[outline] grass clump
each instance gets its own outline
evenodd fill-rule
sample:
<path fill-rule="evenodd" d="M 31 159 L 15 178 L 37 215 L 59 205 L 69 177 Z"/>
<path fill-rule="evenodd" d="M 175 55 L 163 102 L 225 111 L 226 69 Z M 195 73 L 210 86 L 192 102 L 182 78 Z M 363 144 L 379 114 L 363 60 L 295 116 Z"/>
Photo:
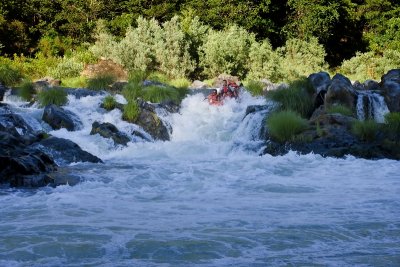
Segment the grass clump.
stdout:
<path fill-rule="evenodd" d="M 142 97 L 143 93 L 143 91 L 142 86 L 134 82 L 129 82 L 129 83 L 125 85 L 122 91 L 122 94 L 127 101 L 134 101 L 138 98 Z"/>
<path fill-rule="evenodd" d="M 24 80 L 19 87 L 18 93 L 21 98 L 27 101 L 30 101 L 32 98 L 35 92 L 34 86 L 32 82 L 29 80 Z"/>
<path fill-rule="evenodd" d="M 136 101 L 129 101 L 124 107 L 122 118 L 127 121 L 130 122 L 135 123 L 137 120 L 140 114 L 140 109 Z"/>
<path fill-rule="evenodd" d="M 64 90 L 56 88 L 52 88 L 48 90 L 44 90 L 39 93 L 38 96 L 39 105 L 42 107 L 52 104 L 59 106 L 65 105 L 68 101 L 67 94 Z"/>
<path fill-rule="evenodd" d="M 87 86 L 87 80 L 85 77 L 79 76 L 80 77 L 63 78 L 61 82 L 61 85 L 65 87 L 78 88 L 86 88 Z"/>
<path fill-rule="evenodd" d="M 116 79 L 114 76 L 110 75 L 101 75 L 96 77 L 88 79 L 87 86 L 89 89 L 94 90 L 102 90 L 107 89 L 110 85 L 116 81 Z"/>
<path fill-rule="evenodd" d="M 290 110 L 294 111 L 298 113 L 304 117 L 309 117 L 313 109 L 313 103 L 311 95 L 312 93 L 312 88 L 310 84 L 307 79 L 300 79 L 289 83 L 288 87 L 283 88 L 279 88 L 275 90 L 268 92 L 267 97 L 277 102 L 281 103 L 281 110 Z"/>
<path fill-rule="evenodd" d="M 140 84 L 143 83 L 144 79 L 145 81 L 148 75 L 148 73 L 147 71 L 139 70 L 134 70 L 129 73 L 128 82 L 136 84 Z"/>
<path fill-rule="evenodd" d="M 117 103 L 117 102 L 113 96 L 110 95 L 105 97 L 102 103 L 102 107 L 107 110 L 109 111 L 114 109 L 116 107 Z"/>
<path fill-rule="evenodd" d="M 263 95 L 263 90 L 264 84 L 262 82 L 258 81 L 251 80 L 247 83 L 246 87 L 247 91 L 248 91 L 254 96 L 259 96 Z"/>
<path fill-rule="evenodd" d="M 12 86 L 16 84 L 21 80 L 22 76 L 21 72 L 14 68 L 8 65 L 0 65 L 0 83 L 1 83 L 7 86 Z"/>
<path fill-rule="evenodd" d="M 281 111 L 273 113 L 267 120 L 267 125 L 270 136 L 275 140 L 283 143 L 287 141 L 294 140 L 295 135 L 300 133 L 307 129 L 307 121 L 294 111 L 287 110 L 285 111 Z"/>
<path fill-rule="evenodd" d="M 387 130 L 389 135 L 394 138 L 400 139 L 400 112 L 393 112 L 391 113 L 387 113 L 385 116 L 385 123 L 386 123 L 385 127 Z M 400 142 L 400 140 L 397 141 Z"/>
<path fill-rule="evenodd" d="M 142 96 L 145 101 L 149 101 L 154 103 L 158 103 L 169 100 L 176 102 L 179 102 L 180 98 L 180 95 L 177 89 L 171 87 L 153 86 L 155 85 L 151 86 L 148 86 L 143 89 L 143 96 Z"/>
<path fill-rule="evenodd" d="M 352 126 L 352 132 L 360 139 L 364 141 L 372 141 L 374 140 L 379 129 L 379 124 L 373 120 L 367 120 L 365 121 L 356 121 Z"/>
<path fill-rule="evenodd" d="M 353 116 L 353 113 L 351 109 L 345 106 L 341 105 L 334 105 L 336 106 L 332 106 L 328 108 L 327 108 L 326 112 L 329 114 L 339 113 L 340 114 L 347 116 Z"/>

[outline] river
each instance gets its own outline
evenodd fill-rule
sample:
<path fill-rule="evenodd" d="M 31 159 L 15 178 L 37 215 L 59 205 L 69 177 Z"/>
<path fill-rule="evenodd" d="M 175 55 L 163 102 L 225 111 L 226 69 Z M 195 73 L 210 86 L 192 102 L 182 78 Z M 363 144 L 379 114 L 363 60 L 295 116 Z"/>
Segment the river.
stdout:
<path fill-rule="evenodd" d="M 104 95 L 77 99 L 70 95 L 67 109 L 76 113 L 83 121 L 83 129 L 72 133 L 65 130 L 49 131 L 56 136 L 70 139 L 86 150 L 102 159 L 104 164 L 75 163 L 67 167 L 68 171 L 79 177 L 82 181 L 74 186 L 47 187 L 33 190 L 0 188 L 0 266 L 400 266 L 400 162 L 391 160 L 364 160 L 350 156 L 343 159 L 327 158 L 312 154 L 299 155 L 294 152 L 281 156 L 259 155 L 263 144 L 256 138 L 263 114 L 257 113 L 243 118 L 248 105 L 265 104 L 265 100 L 245 95 L 240 103 L 232 101 L 221 107 L 208 106 L 201 95 L 191 95 L 183 101 L 180 113 L 171 115 L 164 114 L 164 118 L 173 128 L 172 140 L 168 142 L 130 142 L 127 147 L 115 147 L 111 140 L 89 135 L 93 121 L 111 122 L 127 134 L 139 128 L 120 119 L 120 111 L 107 112 L 97 107 Z M 18 112 L 40 119 L 43 110 L 39 108 L 22 108 L 12 102 Z"/>

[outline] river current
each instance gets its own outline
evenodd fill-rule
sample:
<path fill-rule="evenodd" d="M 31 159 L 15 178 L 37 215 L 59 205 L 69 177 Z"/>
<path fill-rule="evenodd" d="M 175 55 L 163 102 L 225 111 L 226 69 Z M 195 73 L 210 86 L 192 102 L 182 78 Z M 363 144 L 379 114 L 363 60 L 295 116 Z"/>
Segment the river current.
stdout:
<path fill-rule="evenodd" d="M 74 186 L 65 185 L 54 188 L 48 187 L 33 190 L 0 188 L 0 266 L 400 266 L 400 162 L 391 160 L 364 160 L 349 156 L 343 159 L 327 158 L 312 154 L 300 155 L 293 152 L 283 156 L 259 155 L 263 145 L 256 136 L 266 111 L 252 114 L 244 118 L 246 106 L 257 104 L 265 104 L 265 100 L 254 98 L 245 94 L 240 103 L 230 102 L 221 107 L 208 106 L 201 94 L 189 96 L 183 101 L 180 113 L 171 115 L 160 113 L 173 129 L 172 140 L 168 142 L 143 142 L 136 139 L 125 147 L 114 147 L 113 142 L 96 135 L 90 135 L 91 125 L 95 120 L 112 123 L 127 134 L 139 128 L 120 119 L 121 113 L 117 110 L 108 113 L 98 107 L 104 96 L 86 97 L 80 99 L 70 96 L 67 108 L 81 117 L 84 128 L 73 133 L 65 130 L 49 131 L 52 135 L 70 139 L 86 150 L 102 159 L 105 164 L 75 163 L 63 169 L 79 177 L 82 181 Z M 18 107 L 18 103 L 12 102 L 16 111 L 34 118 L 40 118 L 43 109 Z M 47 126 L 37 124 L 47 130 Z"/>

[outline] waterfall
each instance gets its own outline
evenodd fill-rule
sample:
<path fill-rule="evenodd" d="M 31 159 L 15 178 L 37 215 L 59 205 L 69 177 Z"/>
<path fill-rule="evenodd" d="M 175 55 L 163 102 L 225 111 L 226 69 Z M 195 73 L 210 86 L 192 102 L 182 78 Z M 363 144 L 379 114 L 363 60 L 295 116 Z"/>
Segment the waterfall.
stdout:
<path fill-rule="evenodd" d="M 356 106 L 357 114 L 358 119 L 361 120 L 374 119 L 376 122 L 383 123 L 385 114 L 389 113 L 389 110 L 384 100 L 383 96 L 382 96 L 375 92 L 369 91 L 359 91 L 358 94 L 357 102 Z"/>

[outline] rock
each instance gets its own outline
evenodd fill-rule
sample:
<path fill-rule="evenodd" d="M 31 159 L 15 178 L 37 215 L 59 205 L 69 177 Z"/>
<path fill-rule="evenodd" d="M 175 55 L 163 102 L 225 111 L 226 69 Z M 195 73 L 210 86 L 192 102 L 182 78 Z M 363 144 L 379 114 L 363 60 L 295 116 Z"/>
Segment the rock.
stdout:
<path fill-rule="evenodd" d="M 135 130 L 133 132 L 132 130 L 132 135 L 133 135 L 140 138 L 141 139 L 145 141 L 150 141 L 148 142 L 152 141 L 151 138 L 149 138 L 144 134 L 139 131 Z"/>
<path fill-rule="evenodd" d="M 390 112 L 400 112 L 400 69 L 393 69 L 395 70 L 390 70 L 387 74 L 383 75 L 381 81 L 381 87 L 383 91 L 384 98 Z"/>
<path fill-rule="evenodd" d="M 310 75 L 309 75 L 308 79 L 314 89 L 317 95 L 320 91 L 327 91 L 329 86 L 331 85 L 331 81 L 330 76 L 328 73 L 324 72 L 317 72 L 319 73 L 314 73 Z"/>
<path fill-rule="evenodd" d="M 122 92 L 123 88 L 129 83 L 125 81 L 116 81 L 118 82 L 114 82 L 110 87 L 110 90 L 115 93 L 119 93 Z"/>
<path fill-rule="evenodd" d="M 42 140 L 34 146 L 38 148 L 44 152 L 50 155 L 55 159 L 57 163 L 61 164 L 69 164 L 75 162 L 81 162 L 102 163 L 102 160 L 86 151 L 82 150 L 79 145 L 67 139 L 60 138 L 51 136 L 51 137 Z"/>
<path fill-rule="evenodd" d="M 52 104 L 45 107 L 42 119 L 44 121 L 47 123 L 54 129 L 66 128 L 67 130 L 72 131 L 81 129 L 82 125 L 82 123 L 77 115 L 72 112 Z"/>
<path fill-rule="evenodd" d="M 7 90 L 8 92 L 9 88 L 5 86 L 0 83 L 0 101 L 3 101 L 4 95 L 6 92 Z"/>
<path fill-rule="evenodd" d="M 257 112 L 262 110 L 266 110 L 270 108 L 269 107 L 268 105 L 250 105 L 252 106 L 247 106 L 245 114 L 244 118 L 245 117 L 249 114 Z"/>
<path fill-rule="evenodd" d="M 161 102 L 158 106 L 159 108 L 163 108 L 164 109 L 170 113 L 178 113 L 180 109 L 180 106 L 175 103 L 174 101 L 169 100 Z"/>
<path fill-rule="evenodd" d="M 110 123 L 100 123 L 96 121 L 92 124 L 92 129 L 90 133 L 91 135 L 98 134 L 103 137 L 106 138 L 111 138 L 117 146 L 118 145 L 124 145 L 126 146 L 128 142 L 132 141 L 131 140 L 127 135 L 121 132 L 117 129 L 117 127 Z"/>
<path fill-rule="evenodd" d="M 42 78 L 33 82 L 33 86 L 36 93 L 40 93 L 42 91 L 47 90 L 52 87 L 55 86 L 60 86 L 61 84 L 61 80 L 52 78 L 53 77 L 45 77 L 43 78 Z"/>
<path fill-rule="evenodd" d="M 114 77 L 118 80 L 125 80 L 125 82 L 128 78 L 128 74 L 126 70 L 119 64 L 116 63 L 111 60 L 107 60 L 101 59 L 98 63 L 94 64 L 90 64 L 86 65 L 84 69 L 81 73 L 82 76 L 89 78 L 93 78 L 105 75 L 113 76 Z"/>
<path fill-rule="evenodd" d="M 209 86 L 207 84 L 201 81 L 197 80 L 193 81 L 193 82 L 190 87 L 192 89 L 205 89 Z"/>
<path fill-rule="evenodd" d="M 106 92 L 86 89 L 66 88 L 64 90 L 68 95 L 72 95 L 76 98 L 79 99 L 83 97 L 92 96 L 104 95 L 105 93 Z"/>
<path fill-rule="evenodd" d="M 230 81 L 236 83 L 238 85 L 240 84 L 239 79 L 237 76 L 233 76 L 228 74 L 220 74 L 214 81 L 213 85 L 217 87 L 221 87 L 223 83 L 223 80 L 227 80 L 228 82 Z"/>
<path fill-rule="evenodd" d="M 336 74 L 333 78 L 325 96 L 325 107 L 327 108 L 334 105 L 342 105 L 347 107 L 354 111 L 355 109 L 356 96 L 356 92 L 353 87 L 349 79 L 344 76 L 340 74 Z"/>
<path fill-rule="evenodd" d="M 316 116 L 317 112 L 315 112 L 310 120 L 311 123 L 315 124 L 319 124 L 320 126 L 329 125 L 339 125 L 344 127 L 349 130 L 357 119 L 353 117 L 351 117 L 336 113 L 332 114 L 321 114 L 317 115 Z"/>
<path fill-rule="evenodd" d="M 165 141 L 169 141 L 170 139 L 169 133 L 167 128 L 162 121 L 155 112 L 150 111 L 146 109 L 141 109 L 141 111 L 136 123 L 140 126 L 148 133 L 152 136 L 153 139 L 158 140 Z"/>

